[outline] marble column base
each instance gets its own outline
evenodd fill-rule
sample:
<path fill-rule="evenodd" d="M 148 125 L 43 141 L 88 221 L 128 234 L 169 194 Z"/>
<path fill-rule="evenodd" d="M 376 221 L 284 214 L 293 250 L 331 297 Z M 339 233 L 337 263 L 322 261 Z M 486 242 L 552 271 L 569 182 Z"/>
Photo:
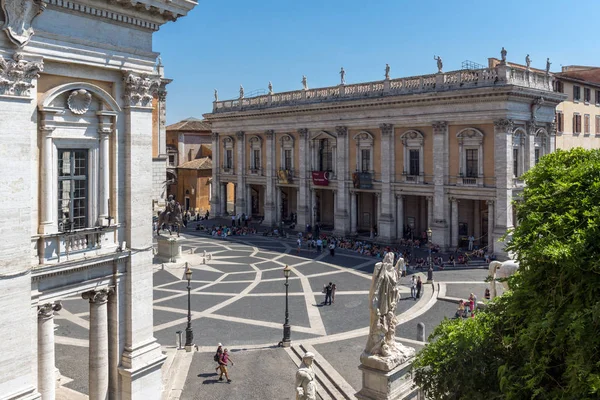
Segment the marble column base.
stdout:
<path fill-rule="evenodd" d="M 181 257 L 181 245 L 179 242 L 179 238 L 173 237 L 157 236 L 158 252 L 156 258 L 160 261 L 172 263 L 177 262 Z"/>
<path fill-rule="evenodd" d="M 362 372 L 362 388 L 356 395 L 357 399 L 362 400 L 400 400 L 411 397 L 417 392 L 418 388 L 414 386 L 411 371 L 411 367 L 413 359 L 412 357 L 389 371 L 385 371 L 361 365 L 358 367 Z"/>

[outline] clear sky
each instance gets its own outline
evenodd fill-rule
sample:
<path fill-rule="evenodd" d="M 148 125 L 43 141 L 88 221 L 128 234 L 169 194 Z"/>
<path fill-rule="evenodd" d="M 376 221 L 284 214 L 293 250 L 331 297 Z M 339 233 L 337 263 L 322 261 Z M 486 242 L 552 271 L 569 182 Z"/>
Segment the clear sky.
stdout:
<path fill-rule="evenodd" d="M 390 63 L 392 78 L 433 73 L 437 72 L 434 54 L 443 57 L 445 71 L 460 69 L 462 61 L 469 60 L 487 66 L 487 57 L 498 57 L 502 45 L 508 50 L 507 60 L 523 64 L 526 54 L 530 54 L 532 67 L 545 68 L 546 57 L 550 57 L 553 71 L 559 71 L 562 65 L 600 65 L 599 0 L 514 0 L 492 1 L 456 0 L 254 0 L 201 0 L 191 13 L 175 22 L 166 24 L 154 36 L 154 50 L 161 53 L 166 76 L 175 80 L 168 86 L 167 121 L 171 124 L 188 117 L 201 117 L 212 110 L 213 90 L 218 88 L 220 100 L 238 98 L 241 83 L 247 94 L 258 89 L 266 89 L 270 80 L 276 92 L 301 89 L 301 77 L 306 74 L 310 88 L 338 85 L 340 67 L 345 67 L 347 84 L 384 79 L 385 64 Z"/>

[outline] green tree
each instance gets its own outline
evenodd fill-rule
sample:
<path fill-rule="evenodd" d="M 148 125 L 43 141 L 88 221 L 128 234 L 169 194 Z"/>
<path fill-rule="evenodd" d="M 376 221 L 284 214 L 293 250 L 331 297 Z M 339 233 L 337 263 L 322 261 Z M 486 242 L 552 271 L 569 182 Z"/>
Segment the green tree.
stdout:
<path fill-rule="evenodd" d="M 436 371 L 435 362 L 454 366 L 445 370 L 459 386 L 453 392 L 449 386 L 439 393 L 431 392 L 436 399 L 466 399 L 457 370 L 465 366 L 464 361 L 455 351 L 441 350 L 436 343 L 447 341 L 447 345 L 457 344 L 447 339 L 456 331 L 468 336 L 487 331 L 490 340 L 485 345 L 494 352 L 497 374 L 485 373 L 487 386 L 480 387 L 478 395 L 471 398 L 493 398 L 499 393 L 507 400 L 534 399 L 600 399 L 600 150 L 558 151 L 542 158 L 537 166 L 525 174 L 526 187 L 521 201 L 515 204 L 519 226 L 510 232 L 508 250 L 515 254 L 520 264 L 519 272 L 511 280 L 511 291 L 508 296 L 497 299 L 499 303 L 468 324 L 455 323 L 434 332 L 435 346 L 430 345 L 418 356 L 415 364 L 417 381 L 428 376 L 436 383 L 451 377 L 431 376 L 432 371 Z M 472 351 L 484 355 L 485 349 L 473 344 Z M 473 385 L 467 381 L 463 385 Z"/>

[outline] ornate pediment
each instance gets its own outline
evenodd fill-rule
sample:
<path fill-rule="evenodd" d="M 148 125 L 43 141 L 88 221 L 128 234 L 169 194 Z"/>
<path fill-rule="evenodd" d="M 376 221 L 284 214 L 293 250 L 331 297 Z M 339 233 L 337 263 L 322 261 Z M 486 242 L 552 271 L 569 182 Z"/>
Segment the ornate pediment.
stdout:
<path fill-rule="evenodd" d="M 46 6 L 46 1 L 42 0 L 0 0 L 6 19 L 3 29 L 6 33 L 11 41 L 19 47 L 25 46 L 29 41 L 34 33 L 32 26 L 33 19 L 42 12 L 43 12 Z"/>
<path fill-rule="evenodd" d="M 33 80 L 39 77 L 39 72 L 43 71 L 43 62 L 32 62 L 23 60 L 21 53 L 15 53 L 12 60 L 4 58 L 0 55 L 0 95 L 29 96 L 29 89 L 34 88 Z"/>

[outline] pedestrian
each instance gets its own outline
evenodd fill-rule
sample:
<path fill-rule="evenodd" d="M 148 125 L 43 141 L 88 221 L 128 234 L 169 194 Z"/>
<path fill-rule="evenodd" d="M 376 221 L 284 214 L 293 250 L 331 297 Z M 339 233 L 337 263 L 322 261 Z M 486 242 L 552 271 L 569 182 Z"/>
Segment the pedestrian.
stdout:
<path fill-rule="evenodd" d="M 301 253 L 300 252 L 302 241 L 303 240 L 299 237 L 297 240 L 297 254 Z"/>
<path fill-rule="evenodd" d="M 236 218 L 235 214 L 232 214 L 231 219 L 231 226 L 234 227 L 235 227 Z"/>
<path fill-rule="evenodd" d="M 209 214 L 210 214 L 208 210 L 207 209 L 205 216 L 205 220 L 208 220 L 209 218 Z"/>
<path fill-rule="evenodd" d="M 323 242 L 319 237 L 316 242 L 317 250 L 318 252 L 322 252 L 323 248 Z"/>
<path fill-rule="evenodd" d="M 491 300 L 491 296 L 490 289 L 488 288 L 486 288 L 484 293 L 484 297 L 487 303 L 488 302 Z"/>
<path fill-rule="evenodd" d="M 327 305 L 329 299 L 329 305 L 331 305 L 332 299 L 332 293 L 333 287 L 332 282 L 329 282 L 329 283 L 325 288 L 324 287 L 326 296 L 325 297 L 324 305 Z"/>
<path fill-rule="evenodd" d="M 218 347 L 214 356 L 214 361 L 218 364 L 216 368 L 214 369 L 218 372 L 220 368 L 220 362 L 223 352 L 222 343 L 218 343 Z"/>
<path fill-rule="evenodd" d="M 414 274 L 411 278 L 411 296 L 413 300 L 416 300 L 416 282 Z"/>
<path fill-rule="evenodd" d="M 374 229 L 372 226 L 370 229 L 370 236 L 369 236 L 372 241 L 374 238 Z"/>
<path fill-rule="evenodd" d="M 226 378 L 228 383 L 232 382 L 228 374 L 227 366 L 230 361 L 232 366 L 235 365 L 229 356 L 228 350 L 229 349 L 225 348 L 222 355 L 220 359 L 219 366 L 221 373 L 219 378 L 219 382 L 223 380 L 223 376 L 224 374 Z"/>
<path fill-rule="evenodd" d="M 332 288 L 331 303 L 335 303 L 335 296 L 336 288 L 337 288 L 335 283 L 334 285 L 333 283 Z"/>
<path fill-rule="evenodd" d="M 420 298 L 421 291 L 422 287 L 422 281 L 420 275 L 417 279 L 416 286 L 417 294 L 416 292 L 416 297 L 419 298 Z"/>
<path fill-rule="evenodd" d="M 335 256 L 335 247 L 336 247 L 334 242 L 332 240 L 331 243 L 329 245 L 330 254 L 331 256 Z"/>
<path fill-rule="evenodd" d="M 246 215 L 245 218 L 245 222 L 244 220 L 245 227 L 248 227 L 249 217 L 249 215 Z"/>
<path fill-rule="evenodd" d="M 474 250 L 473 249 L 474 241 L 475 239 L 473 235 L 471 235 L 468 240 L 469 240 L 468 249 L 470 251 Z"/>

